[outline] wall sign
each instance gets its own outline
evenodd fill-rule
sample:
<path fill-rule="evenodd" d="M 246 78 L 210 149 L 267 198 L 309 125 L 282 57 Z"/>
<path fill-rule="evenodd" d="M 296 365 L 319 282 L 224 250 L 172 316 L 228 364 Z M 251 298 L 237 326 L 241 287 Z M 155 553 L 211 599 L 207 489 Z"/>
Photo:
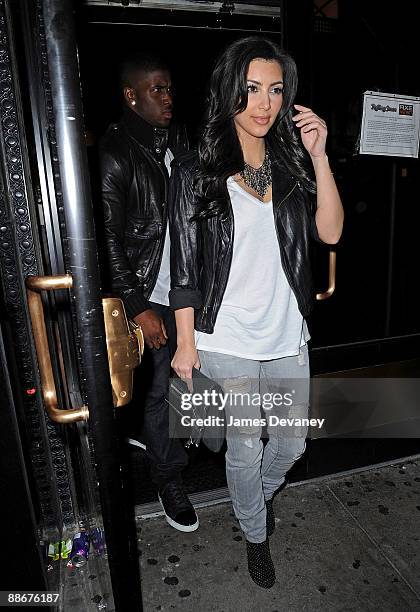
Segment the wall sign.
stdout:
<path fill-rule="evenodd" d="M 361 133 L 359 153 L 364 154 L 409 157 L 418 157 L 419 149 L 420 115 L 420 97 L 391 94 L 367 91 L 364 94 Z"/>

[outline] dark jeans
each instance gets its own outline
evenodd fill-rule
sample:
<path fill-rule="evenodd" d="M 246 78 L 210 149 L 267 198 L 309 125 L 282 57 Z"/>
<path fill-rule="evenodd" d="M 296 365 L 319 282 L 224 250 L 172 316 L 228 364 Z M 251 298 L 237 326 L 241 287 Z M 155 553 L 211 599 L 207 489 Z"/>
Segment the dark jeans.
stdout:
<path fill-rule="evenodd" d="M 134 398 L 129 414 L 130 422 L 129 426 L 132 434 L 140 435 L 146 445 L 146 453 L 150 460 L 152 481 L 158 488 L 162 488 L 166 483 L 174 479 L 188 465 L 188 456 L 179 439 L 169 437 L 169 407 L 167 401 L 169 378 L 171 374 L 170 362 L 176 349 L 176 329 L 174 313 L 169 307 L 155 303 L 151 303 L 152 308 L 163 320 L 169 339 L 166 345 L 158 349 L 150 349 L 145 346 L 142 362 L 136 373 L 134 391 Z"/>

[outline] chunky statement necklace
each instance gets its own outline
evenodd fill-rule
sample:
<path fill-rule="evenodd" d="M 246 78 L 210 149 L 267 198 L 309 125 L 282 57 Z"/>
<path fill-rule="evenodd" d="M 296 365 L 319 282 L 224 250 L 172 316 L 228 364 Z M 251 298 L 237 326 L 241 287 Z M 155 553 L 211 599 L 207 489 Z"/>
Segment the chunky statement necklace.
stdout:
<path fill-rule="evenodd" d="M 267 148 L 262 166 L 260 168 L 256 169 L 249 165 L 245 162 L 243 171 L 239 173 L 246 185 L 254 190 L 263 199 L 272 182 L 271 163 L 268 150 Z"/>

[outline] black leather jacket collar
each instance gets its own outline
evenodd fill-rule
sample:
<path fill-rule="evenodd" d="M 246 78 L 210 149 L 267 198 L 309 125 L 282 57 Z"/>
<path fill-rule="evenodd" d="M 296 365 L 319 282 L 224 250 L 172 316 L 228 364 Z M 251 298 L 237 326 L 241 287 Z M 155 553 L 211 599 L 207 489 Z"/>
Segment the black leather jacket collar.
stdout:
<path fill-rule="evenodd" d="M 161 128 L 152 126 L 139 115 L 127 106 L 125 106 L 123 112 L 122 123 L 130 136 L 136 139 L 138 143 L 150 150 L 157 159 L 163 160 L 168 146 L 170 149 L 173 144 L 175 132 L 174 128 Z"/>

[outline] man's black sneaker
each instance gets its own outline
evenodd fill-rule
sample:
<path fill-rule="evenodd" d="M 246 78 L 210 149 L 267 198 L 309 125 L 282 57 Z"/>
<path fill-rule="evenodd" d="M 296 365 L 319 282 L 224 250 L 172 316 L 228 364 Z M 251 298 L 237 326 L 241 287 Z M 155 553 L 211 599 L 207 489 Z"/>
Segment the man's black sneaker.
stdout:
<path fill-rule="evenodd" d="M 190 532 L 194 531 L 198 528 L 199 524 L 198 518 L 194 509 L 183 489 L 182 483 L 177 479 L 166 484 L 163 489 L 159 490 L 158 496 L 164 512 L 168 524 L 178 530 L 185 532 Z"/>
<path fill-rule="evenodd" d="M 269 499 L 271 500 L 266 500 L 266 526 L 267 536 L 271 536 L 274 533 L 275 529 L 275 516 L 273 506 L 273 498 Z"/>
<path fill-rule="evenodd" d="M 131 435 L 125 438 L 126 443 L 132 446 L 146 450 L 146 444 L 142 441 L 137 436 Z"/>

